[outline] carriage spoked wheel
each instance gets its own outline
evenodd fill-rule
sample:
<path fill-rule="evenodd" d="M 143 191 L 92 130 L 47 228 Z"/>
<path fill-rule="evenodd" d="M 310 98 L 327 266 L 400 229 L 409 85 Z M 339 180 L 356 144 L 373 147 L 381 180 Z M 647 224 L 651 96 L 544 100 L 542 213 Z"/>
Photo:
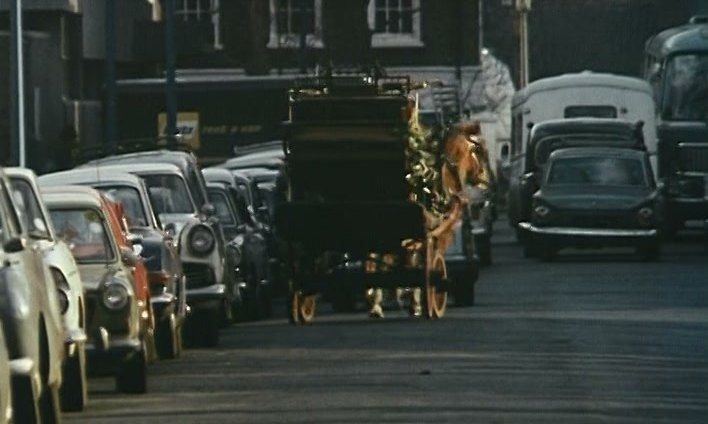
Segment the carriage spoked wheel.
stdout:
<path fill-rule="evenodd" d="M 445 313 L 447 304 L 448 294 L 446 290 L 442 290 L 436 283 L 447 278 L 447 273 L 444 259 L 441 254 L 433 254 L 432 243 L 428 243 L 428 258 L 426 266 L 425 284 L 422 295 L 423 309 L 428 319 L 433 319 L 442 318 Z"/>
<path fill-rule="evenodd" d="M 289 294 L 289 322 L 292 324 L 307 324 L 313 321 L 316 310 L 316 295 L 306 295 L 294 285 L 291 280 Z"/>

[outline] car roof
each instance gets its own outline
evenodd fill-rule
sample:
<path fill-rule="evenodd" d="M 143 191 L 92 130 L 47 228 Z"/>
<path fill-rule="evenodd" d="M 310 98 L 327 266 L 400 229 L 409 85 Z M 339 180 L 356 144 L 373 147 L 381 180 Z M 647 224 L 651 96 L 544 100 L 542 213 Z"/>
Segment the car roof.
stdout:
<path fill-rule="evenodd" d="M 4 169 L 7 176 L 21 176 L 27 179 L 31 179 L 38 178 L 36 174 L 32 169 L 20 167 L 5 167 Z"/>
<path fill-rule="evenodd" d="M 531 129 L 530 136 L 530 140 L 571 131 L 576 133 L 579 132 L 627 135 L 625 136 L 644 138 L 641 130 L 643 123 L 611 118 L 597 118 L 584 117 L 580 118 L 570 118 L 549 120 L 537 123 Z"/>
<path fill-rule="evenodd" d="M 38 179 L 42 185 L 49 186 L 79 184 L 101 184 L 101 185 L 118 183 L 132 186 L 139 187 L 141 178 L 133 174 L 109 167 L 93 167 L 91 168 L 81 168 L 41 175 Z"/>
<path fill-rule="evenodd" d="M 259 167 L 270 168 L 278 168 L 282 166 L 285 156 L 285 154 L 282 149 L 272 149 L 233 158 L 232 158 L 216 166 L 221 168 L 232 169 Z"/>
<path fill-rule="evenodd" d="M 123 163 L 105 164 L 100 166 L 101 169 L 111 172 L 123 172 L 137 174 L 163 174 L 167 173 L 172 174 L 178 174 L 183 175 L 180 168 L 176 165 L 170 163 L 154 162 L 149 162 L 145 163 L 141 162 L 139 163 Z M 84 169 L 91 165 L 83 165 L 78 169 Z M 95 168 L 95 165 L 90 167 Z"/>
<path fill-rule="evenodd" d="M 99 192 L 91 187 L 75 185 L 65 185 L 61 186 L 54 186 L 48 187 L 44 186 L 40 186 L 42 197 L 48 208 L 56 207 L 89 206 L 102 209 L 101 196 Z"/>
<path fill-rule="evenodd" d="M 227 170 L 229 169 L 214 167 L 211 167 L 202 169 L 202 173 L 207 184 L 212 183 L 222 183 L 232 185 L 234 184 L 234 177 L 231 171 Z"/>
<path fill-rule="evenodd" d="M 646 152 L 633 149 L 625 148 L 590 147 L 571 147 L 569 148 L 558 149 L 550 154 L 549 161 L 554 159 L 576 157 L 598 156 L 603 157 L 615 157 L 635 159 L 643 159 L 647 154 Z"/>

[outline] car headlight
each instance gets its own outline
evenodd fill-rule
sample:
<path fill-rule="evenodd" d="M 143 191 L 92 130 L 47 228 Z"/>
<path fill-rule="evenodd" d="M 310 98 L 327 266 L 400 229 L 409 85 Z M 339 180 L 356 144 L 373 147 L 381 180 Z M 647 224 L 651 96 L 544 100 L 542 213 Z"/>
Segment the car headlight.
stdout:
<path fill-rule="evenodd" d="M 200 225 L 193 228 L 189 233 L 188 242 L 190 249 L 195 255 L 206 255 L 210 253 L 214 250 L 216 241 L 213 233 L 207 226 Z"/>
<path fill-rule="evenodd" d="M 550 212 L 550 210 L 547 206 L 543 205 L 537 205 L 534 209 L 534 213 L 537 217 L 541 218 L 545 218 Z"/>
<path fill-rule="evenodd" d="M 103 305 L 110 310 L 116 311 L 122 309 L 127 305 L 129 298 L 129 293 L 127 288 L 123 284 L 114 282 L 106 285 L 103 291 Z"/>
<path fill-rule="evenodd" d="M 650 207 L 646 206 L 639 209 L 637 214 L 639 224 L 643 226 L 650 226 L 653 224 L 654 210 Z"/>

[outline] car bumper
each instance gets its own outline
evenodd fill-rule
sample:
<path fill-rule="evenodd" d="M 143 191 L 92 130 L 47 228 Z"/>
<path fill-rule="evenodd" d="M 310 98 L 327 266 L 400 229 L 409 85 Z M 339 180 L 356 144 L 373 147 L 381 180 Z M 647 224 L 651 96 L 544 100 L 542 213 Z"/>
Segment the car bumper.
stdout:
<path fill-rule="evenodd" d="M 209 286 L 187 290 L 187 302 L 193 311 L 209 309 L 219 309 L 223 304 L 224 299 L 228 297 L 227 289 L 225 284 L 215 284 Z"/>
<path fill-rule="evenodd" d="M 104 375 L 116 372 L 124 361 L 131 358 L 134 354 L 139 354 L 143 348 L 143 342 L 137 337 L 129 337 L 123 336 L 111 337 L 106 329 L 100 329 L 96 333 L 86 344 L 86 351 L 89 369 L 91 373 Z"/>
<path fill-rule="evenodd" d="M 632 245 L 644 242 L 657 240 L 659 232 L 655 229 L 618 229 L 596 228 L 568 227 L 539 227 L 527 222 L 520 222 L 519 228 L 527 232 L 534 238 L 541 238 L 546 241 L 557 242 L 564 242 L 568 244 L 582 244 L 586 243 L 593 244 L 595 243 L 604 245 L 608 244 L 627 245 Z"/>
<path fill-rule="evenodd" d="M 65 333 L 64 343 L 65 347 L 65 357 L 74 357 L 76 354 L 79 348 L 87 342 L 87 337 L 83 330 L 79 329 L 75 329 L 71 330 L 66 330 Z"/>

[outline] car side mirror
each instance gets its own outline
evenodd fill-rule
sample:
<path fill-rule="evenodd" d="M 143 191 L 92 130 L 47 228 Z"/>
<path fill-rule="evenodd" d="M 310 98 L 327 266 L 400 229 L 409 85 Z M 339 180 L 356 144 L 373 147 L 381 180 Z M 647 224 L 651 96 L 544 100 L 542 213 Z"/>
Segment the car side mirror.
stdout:
<path fill-rule="evenodd" d="M 166 224 L 165 224 L 163 228 L 165 233 L 170 237 L 173 238 L 177 236 L 177 227 L 175 223 L 171 222 Z"/>
<path fill-rule="evenodd" d="M 25 242 L 22 238 L 16 237 L 18 238 L 13 238 L 4 243 L 3 250 L 8 253 L 15 253 L 23 251 L 25 248 Z"/>
<path fill-rule="evenodd" d="M 215 215 L 216 214 L 216 210 L 213 204 L 207 203 L 208 204 L 203 205 L 201 209 L 201 213 L 205 216 L 207 217 L 211 217 Z"/>
<path fill-rule="evenodd" d="M 126 237 L 128 241 L 131 245 L 138 245 L 143 243 L 143 238 L 141 235 L 132 233 L 128 233 Z"/>
<path fill-rule="evenodd" d="M 121 246 L 120 250 L 121 254 L 121 258 L 123 263 L 128 266 L 133 267 L 137 266 L 140 261 L 139 257 L 132 249 L 125 246 Z"/>

